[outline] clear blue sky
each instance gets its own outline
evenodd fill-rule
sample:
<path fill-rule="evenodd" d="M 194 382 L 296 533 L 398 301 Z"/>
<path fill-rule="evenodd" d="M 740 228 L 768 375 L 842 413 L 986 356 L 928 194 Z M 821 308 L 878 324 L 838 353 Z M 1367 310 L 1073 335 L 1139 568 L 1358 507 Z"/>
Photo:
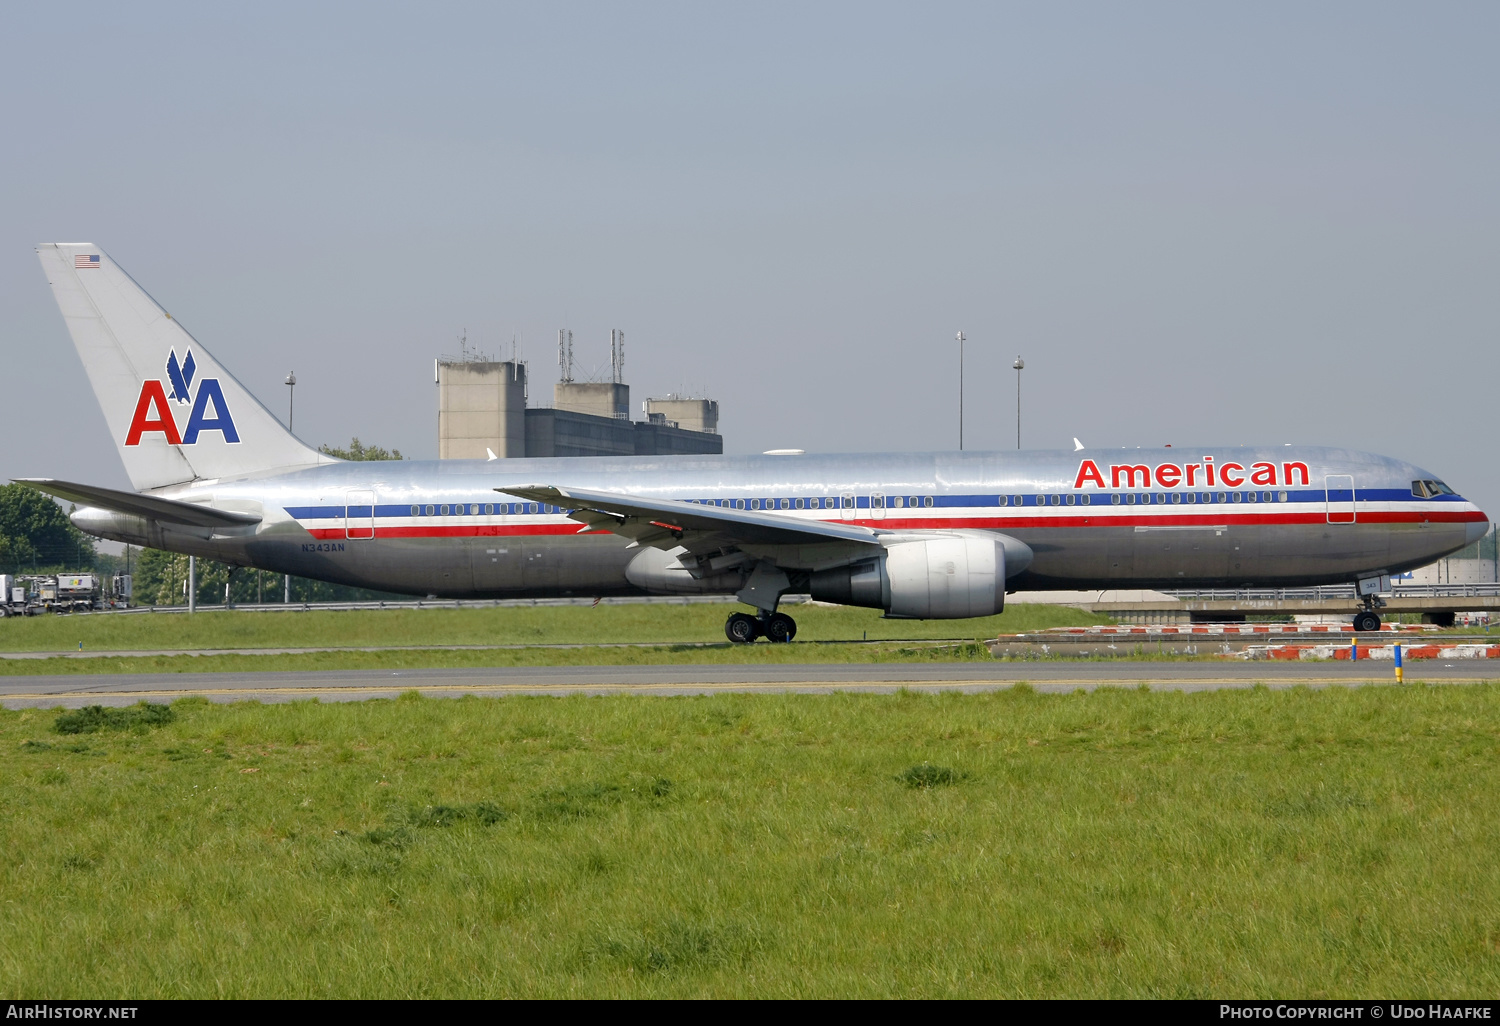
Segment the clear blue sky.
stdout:
<path fill-rule="evenodd" d="M 31 249 L 38 240 L 98 242 L 275 410 L 285 410 L 284 373 L 298 372 L 298 432 L 311 442 L 363 440 L 436 456 L 433 356 L 453 350 L 460 329 L 492 352 L 519 336 L 539 396 L 551 395 L 557 327 L 572 327 L 582 364 L 606 364 L 609 328 L 626 330 L 632 397 L 693 388 L 720 398 L 729 451 L 927 449 L 956 445 L 956 330 L 968 333 L 968 447 L 1014 446 L 1014 356 L 1024 354 L 1027 447 L 1279 442 L 1346 444 L 1413 459 L 1500 514 L 1493 427 L 1499 376 L 1500 5 L 1474 4 L 862 4 L 31 5 L 8 8 L 0 56 L 0 332 L 5 420 L 0 476 L 43 475 L 121 485 L 125 476 Z"/>

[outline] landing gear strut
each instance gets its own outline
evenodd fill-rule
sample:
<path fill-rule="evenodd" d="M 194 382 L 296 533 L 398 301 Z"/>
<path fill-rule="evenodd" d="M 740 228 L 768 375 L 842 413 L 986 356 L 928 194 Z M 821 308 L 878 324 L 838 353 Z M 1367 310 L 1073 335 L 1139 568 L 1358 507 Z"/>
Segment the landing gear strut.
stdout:
<path fill-rule="evenodd" d="M 730 641 L 736 643 L 750 643 L 763 636 L 773 643 L 788 643 L 796 636 L 797 628 L 794 618 L 778 612 L 763 615 L 758 618 L 742 612 L 737 612 L 730 615 L 725 625 L 725 633 Z"/>

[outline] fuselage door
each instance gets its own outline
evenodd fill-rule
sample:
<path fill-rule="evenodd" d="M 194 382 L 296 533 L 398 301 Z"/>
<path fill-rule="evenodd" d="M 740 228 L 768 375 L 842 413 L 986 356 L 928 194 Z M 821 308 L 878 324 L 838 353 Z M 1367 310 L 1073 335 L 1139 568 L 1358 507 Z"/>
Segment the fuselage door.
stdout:
<path fill-rule="evenodd" d="M 375 492 L 367 490 L 351 490 L 346 493 L 346 511 L 345 524 L 346 538 L 352 540 L 368 540 L 374 538 L 374 518 Z"/>
<path fill-rule="evenodd" d="M 870 498 L 871 513 L 872 519 L 880 520 L 886 518 L 886 499 L 884 495 L 880 494 L 872 494 Z"/>
<path fill-rule="evenodd" d="M 1351 475 L 1328 475 L 1325 477 L 1327 522 L 1331 524 L 1352 524 L 1356 521 L 1354 479 Z"/>

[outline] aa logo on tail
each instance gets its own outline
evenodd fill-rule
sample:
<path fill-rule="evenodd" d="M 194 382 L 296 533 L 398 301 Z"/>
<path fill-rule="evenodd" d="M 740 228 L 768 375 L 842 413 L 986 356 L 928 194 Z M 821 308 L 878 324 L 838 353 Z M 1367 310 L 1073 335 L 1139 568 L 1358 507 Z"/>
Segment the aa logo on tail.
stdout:
<path fill-rule="evenodd" d="M 218 431 L 226 443 L 238 443 L 240 439 L 218 378 L 204 378 L 199 381 L 194 395 L 193 386 L 196 364 L 190 348 L 180 363 L 174 349 L 166 361 L 166 375 L 171 387 L 170 398 L 162 380 L 144 380 L 125 443 L 128 447 L 138 445 L 144 433 L 161 432 L 171 445 L 194 445 L 204 431 Z M 180 432 L 173 409 L 172 402 L 183 405 L 191 404 L 185 428 Z"/>

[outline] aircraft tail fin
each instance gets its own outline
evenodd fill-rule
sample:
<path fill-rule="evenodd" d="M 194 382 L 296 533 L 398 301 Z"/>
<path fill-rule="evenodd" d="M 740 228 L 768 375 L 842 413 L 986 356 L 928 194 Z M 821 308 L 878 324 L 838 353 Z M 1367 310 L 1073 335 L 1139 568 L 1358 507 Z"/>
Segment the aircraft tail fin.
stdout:
<path fill-rule="evenodd" d="M 47 243 L 36 249 L 133 486 L 142 490 L 198 479 L 229 478 L 271 470 L 335 461 L 299 441 L 153 299 L 97 246 L 81 243 Z"/>

